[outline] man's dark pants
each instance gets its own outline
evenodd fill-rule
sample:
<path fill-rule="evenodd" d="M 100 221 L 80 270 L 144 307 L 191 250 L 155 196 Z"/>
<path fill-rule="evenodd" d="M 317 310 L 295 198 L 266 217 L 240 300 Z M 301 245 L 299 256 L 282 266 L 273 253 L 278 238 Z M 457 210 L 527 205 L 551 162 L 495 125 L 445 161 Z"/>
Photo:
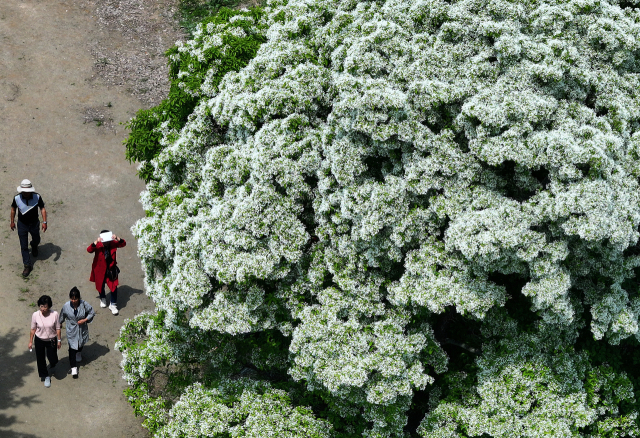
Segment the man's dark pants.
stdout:
<path fill-rule="evenodd" d="M 31 234 L 32 239 L 31 244 L 34 247 L 38 246 L 40 242 L 40 238 L 39 231 L 40 222 L 39 221 L 31 225 L 24 224 L 20 221 L 17 221 L 17 226 L 18 234 L 20 242 L 22 258 L 24 266 L 31 266 L 30 256 L 29 252 L 28 241 L 28 234 Z"/>

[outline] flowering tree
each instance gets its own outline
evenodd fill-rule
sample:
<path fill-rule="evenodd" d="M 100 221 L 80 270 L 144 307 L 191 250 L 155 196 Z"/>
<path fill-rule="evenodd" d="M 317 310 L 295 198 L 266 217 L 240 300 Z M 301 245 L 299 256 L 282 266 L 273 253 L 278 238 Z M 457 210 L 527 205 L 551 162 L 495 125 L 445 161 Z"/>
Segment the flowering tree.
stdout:
<path fill-rule="evenodd" d="M 215 58 L 204 76 L 182 61 L 178 85 L 198 100 L 184 127 L 160 126 L 158 154 L 144 163 L 153 171 L 142 200 L 147 216 L 134 226 L 146 275 L 146 288 L 160 312 L 141 315 L 126 324 L 119 342 L 132 402 L 158 436 L 272 436 L 350 436 L 387 437 L 413 434 L 425 437 L 492 436 L 637 436 L 638 346 L 638 290 L 640 203 L 640 11 L 634 1 L 568 0 L 377 0 L 273 0 L 261 15 L 240 14 L 226 24 L 200 26 L 191 42 L 177 47 L 174 60 L 202 59 L 212 50 L 227 54 L 226 34 L 242 38 L 252 32 L 265 36 L 253 60 L 219 78 Z"/>

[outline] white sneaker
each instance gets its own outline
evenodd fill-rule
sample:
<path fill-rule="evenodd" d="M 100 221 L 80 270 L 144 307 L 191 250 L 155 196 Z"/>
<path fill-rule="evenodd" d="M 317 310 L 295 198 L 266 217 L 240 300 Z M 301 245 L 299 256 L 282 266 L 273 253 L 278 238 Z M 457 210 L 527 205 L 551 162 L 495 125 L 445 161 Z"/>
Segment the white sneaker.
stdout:
<path fill-rule="evenodd" d="M 78 378 L 78 369 L 77 367 L 73 367 L 72 369 L 71 367 L 71 373 L 73 378 Z"/>
<path fill-rule="evenodd" d="M 118 315 L 119 312 L 116 304 L 115 303 L 111 303 L 109 307 L 113 315 Z"/>
<path fill-rule="evenodd" d="M 82 356 L 80 352 L 77 352 L 76 355 L 76 362 L 81 362 L 82 360 Z"/>
<path fill-rule="evenodd" d="M 48 376 L 46 376 L 44 382 L 44 386 L 48 388 L 51 386 L 51 378 Z"/>
<path fill-rule="evenodd" d="M 100 301 L 100 307 L 102 308 L 106 308 L 107 306 L 106 298 L 101 298 Z"/>

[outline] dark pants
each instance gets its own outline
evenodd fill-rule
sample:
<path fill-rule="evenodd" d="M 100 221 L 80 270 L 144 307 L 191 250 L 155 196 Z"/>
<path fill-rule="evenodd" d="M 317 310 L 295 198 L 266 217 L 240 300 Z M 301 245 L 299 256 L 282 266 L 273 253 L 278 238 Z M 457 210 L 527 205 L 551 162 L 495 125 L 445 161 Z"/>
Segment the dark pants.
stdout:
<path fill-rule="evenodd" d="M 31 263 L 28 245 L 28 234 L 31 234 L 32 239 L 31 244 L 34 247 L 38 246 L 40 242 L 40 238 L 39 231 L 40 222 L 39 221 L 31 225 L 27 225 L 22 223 L 21 221 L 17 221 L 17 226 L 18 234 L 20 242 L 22 258 L 24 266 L 31 266 Z"/>
<path fill-rule="evenodd" d="M 110 298 L 110 302 L 114 304 L 118 303 L 117 302 L 117 285 L 113 291 L 111 291 Z M 104 281 L 102 285 L 101 290 L 99 293 L 100 298 L 106 298 L 105 288 L 106 286 L 106 276 Z"/>
<path fill-rule="evenodd" d="M 48 371 L 46 366 L 45 353 L 51 367 L 53 367 L 58 363 L 57 346 L 57 338 L 50 340 L 43 340 L 34 335 L 34 343 L 39 377 L 43 380 L 48 376 Z"/>
<path fill-rule="evenodd" d="M 70 367 L 72 368 L 77 367 L 76 357 L 76 353 L 81 352 L 83 348 L 84 347 L 80 347 L 78 350 L 72 349 L 70 346 L 69 348 L 69 357 Z"/>

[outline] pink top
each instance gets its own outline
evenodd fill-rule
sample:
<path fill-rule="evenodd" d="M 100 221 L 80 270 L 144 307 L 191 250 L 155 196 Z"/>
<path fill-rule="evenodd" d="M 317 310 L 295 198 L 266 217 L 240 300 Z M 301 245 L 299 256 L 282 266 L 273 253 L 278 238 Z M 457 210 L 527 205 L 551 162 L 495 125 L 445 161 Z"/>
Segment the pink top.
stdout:
<path fill-rule="evenodd" d="M 36 329 L 35 335 L 39 338 L 45 340 L 56 338 L 57 334 L 56 331 L 61 329 L 61 325 L 58 319 L 58 315 L 57 311 L 50 310 L 48 317 L 44 317 L 40 311 L 37 311 L 32 314 L 31 329 Z"/>

